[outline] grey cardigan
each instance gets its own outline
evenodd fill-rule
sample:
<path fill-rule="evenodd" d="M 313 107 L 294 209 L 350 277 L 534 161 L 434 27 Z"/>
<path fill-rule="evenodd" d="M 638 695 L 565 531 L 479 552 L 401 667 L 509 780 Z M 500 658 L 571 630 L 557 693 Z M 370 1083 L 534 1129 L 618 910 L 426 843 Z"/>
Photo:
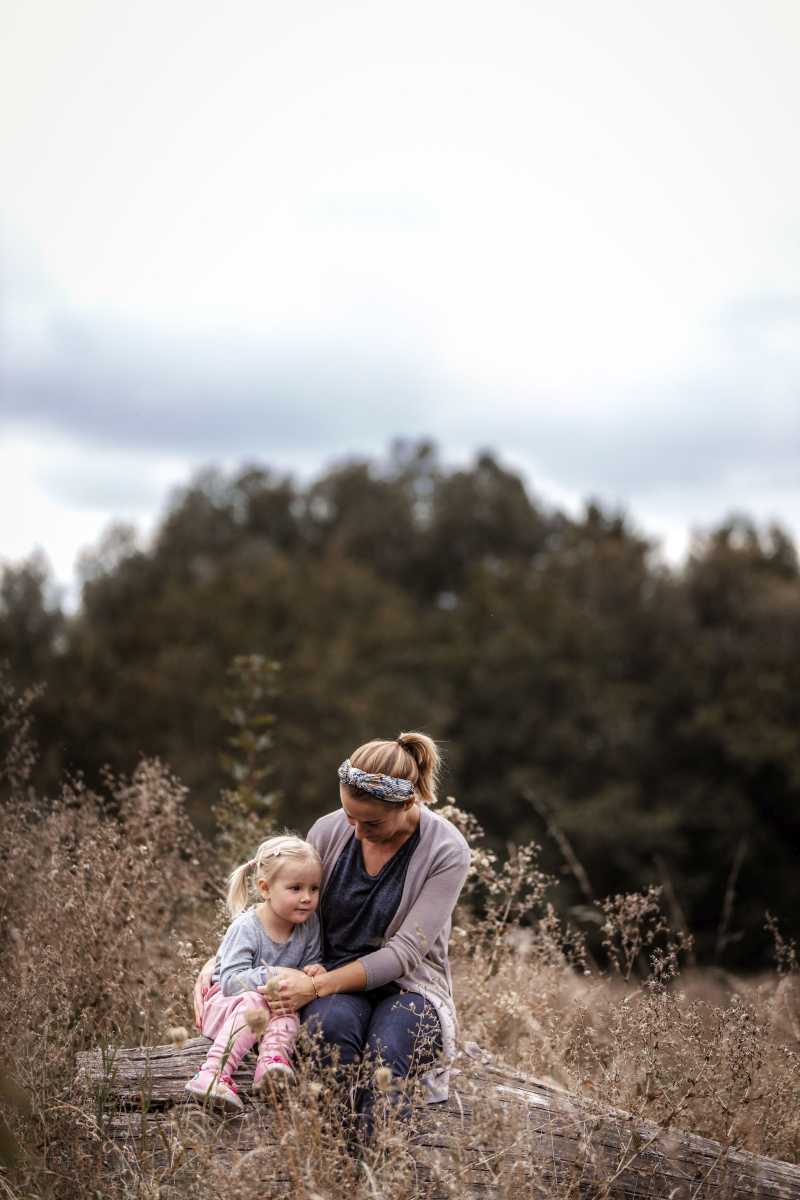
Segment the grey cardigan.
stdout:
<path fill-rule="evenodd" d="M 446 1100 L 448 1093 L 449 1063 L 455 1055 L 456 1019 L 448 957 L 448 948 L 453 911 L 468 871 L 471 859 L 469 847 L 459 830 L 435 811 L 421 804 L 419 842 L 410 859 L 398 908 L 387 929 L 383 947 L 360 958 L 366 972 L 368 990 L 392 982 L 403 989 L 421 994 L 435 1007 L 442 1029 L 444 1064 L 424 1077 L 428 1101 Z M 321 817 L 309 831 L 308 840 L 318 850 L 323 864 L 322 895 L 343 847 L 354 834 L 342 809 Z"/>

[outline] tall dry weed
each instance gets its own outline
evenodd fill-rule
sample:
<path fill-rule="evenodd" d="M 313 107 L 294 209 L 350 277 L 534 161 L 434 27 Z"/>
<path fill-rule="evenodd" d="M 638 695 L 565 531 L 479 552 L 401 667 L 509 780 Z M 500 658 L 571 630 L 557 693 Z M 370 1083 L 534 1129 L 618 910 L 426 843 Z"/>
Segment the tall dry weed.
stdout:
<path fill-rule="evenodd" d="M 455 938 L 455 974 L 464 1033 L 514 1068 L 663 1125 L 691 1130 L 727 1144 L 791 1161 L 800 1159 L 800 979 L 794 947 L 785 943 L 771 925 L 779 970 L 756 981 L 693 970 L 684 976 L 683 963 L 692 950 L 684 930 L 672 931 L 661 909 L 659 889 L 611 897 L 597 905 L 608 960 L 602 972 L 591 963 L 584 946 L 555 916 L 546 879 L 535 875 L 524 923 L 498 921 L 496 910 L 488 909 L 488 925 L 465 923 Z M 478 853 L 476 860 L 491 889 L 497 877 L 496 865 Z"/>
<path fill-rule="evenodd" d="M 503 1197 L 534 1186 L 524 1169 L 525 1121 L 478 1091 L 470 1101 L 480 1135 L 470 1147 L 450 1138 L 448 1155 L 420 1168 L 409 1129 L 389 1107 L 376 1143 L 358 1157 L 345 1135 L 340 1096 L 309 1056 L 301 1060 L 299 1086 L 270 1113 L 270 1135 L 235 1157 L 220 1154 L 220 1121 L 201 1112 L 178 1113 L 171 1133 L 151 1134 L 144 1092 L 139 1130 L 120 1158 L 107 1111 L 101 1123 L 73 1086 L 76 1051 L 102 1045 L 110 1063 L 120 1044 L 164 1042 L 172 1026 L 191 1026 L 189 992 L 197 965 L 214 946 L 219 880 L 228 868 L 232 836 L 244 836 L 253 818 L 234 804 L 222 850 L 203 843 L 186 818 L 183 788 L 159 762 L 143 762 L 130 779 L 108 776 L 101 794 L 72 781 L 53 802 L 31 794 L 30 697 L 18 698 L 3 729 L 7 747 L 0 840 L 0 1051 L 6 1128 L 0 1127 L 0 1196 L 183 1200 L 212 1188 L 221 1200 L 285 1193 L 310 1200 L 347 1193 L 355 1200 L 460 1195 L 473 1169 Z M 502 864 L 486 847 L 479 824 L 451 800 L 439 810 L 462 829 L 474 849 L 472 870 L 453 926 L 452 959 L 463 1041 L 475 1041 L 497 1062 L 663 1124 L 683 1127 L 753 1151 L 795 1161 L 800 1157 L 800 983 L 796 951 L 772 925 L 778 969 L 753 981 L 684 969 L 688 940 L 669 929 L 657 891 L 611 898 L 595 907 L 607 954 L 602 969 L 588 955 L 583 937 L 559 918 L 554 880 L 541 871 L 535 845 L 515 849 Z M 583 1187 L 578 1168 L 546 1184 L 547 1194 L 567 1200 Z M 482 1161 L 480 1143 L 499 1147 Z M 587 1139 L 586 1162 L 596 1152 Z"/>
<path fill-rule="evenodd" d="M 27 784 L 32 757 L 27 706 L 19 700 L 6 708 L 6 747 L 0 840 L 0 1055 L 4 1077 L 21 1103 L 9 1106 L 7 1124 L 18 1175 L 49 1195 L 74 1194 L 76 1162 L 83 1162 L 86 1141 L 83 1117 L 73 1102 L 76 1051 L 98 1045 L 109 1047 L 151 1039 L 164 1018 L 187 1011 L 187 971 L 178 951 L 176 934 L 204 930 L 208 854 L 184 813 L 184 789 L 159 762 L 143 762 L 130 779 L 107 777 L 103 795 L 89 792 L 78 779 L 66 785 L 54 801 L 35 796 Z"/>

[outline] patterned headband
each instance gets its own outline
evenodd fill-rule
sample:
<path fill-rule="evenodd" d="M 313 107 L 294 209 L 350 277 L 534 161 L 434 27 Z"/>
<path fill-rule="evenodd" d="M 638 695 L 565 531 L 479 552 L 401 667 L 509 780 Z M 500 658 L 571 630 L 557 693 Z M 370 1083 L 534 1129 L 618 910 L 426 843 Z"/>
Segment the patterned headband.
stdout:
<path fill-rule="evenodd" d="M 394 777 L 378 773 L 368 773 L 352 766 L 349 757 L 338 767 L 338 777 L 343 784 L 365 792 L 376 798 L 392 802 L 402 802 L 414 795 L 414 784 L 408 779 Z"/>

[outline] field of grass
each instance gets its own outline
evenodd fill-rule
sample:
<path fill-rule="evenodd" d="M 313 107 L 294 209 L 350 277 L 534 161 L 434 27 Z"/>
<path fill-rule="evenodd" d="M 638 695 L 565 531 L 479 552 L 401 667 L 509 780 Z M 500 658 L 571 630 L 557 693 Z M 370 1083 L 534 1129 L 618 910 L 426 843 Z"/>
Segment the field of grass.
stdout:
<path fill-rule="evenodd" d="M 223 850 L 202 841 L 185 816 L 183 788 L 161 764 L 146 761 L 130 780 L 107 777 L 103 796 L 90 794 L 77 780 L 65 786 L 57 801 L 44 801 L 30 792 L 24 737 L 19 735 L 6 766 L 7 797 L 0 834 L 2 1101 L 0 1197 L 94 1198 L 196 1197 L 199 1191 L 225 1199 L 265 1195 L 256 1173 L 219 1167 L 203 1150 L 148 1171 L 111 1170 L 109 1144 L 74 1084 L 76 1052 L 87 1048 L 162 1043 L 191 1028 L 190 988 L 196 969 L 215 946 L 222 920 L 220 896 L 234 837 L 253 846 L 265 833 L 243 814 L 230 824 Z M 519 847 L 502 866 L 484 849 L 476 823 L 450 803 L 440 809 L 464 829 L 476 851 L 473 870 L 454 924 L 452 958 L 462 1036 L 510 1067 L 610 1105 L 762 1154 L 796 1162 L 800 1159 L 800 977 L 795 951 L 773 927 L 775 973 L 747 979 L 682 966 L 688 950 L 687 936 L 669 931 L 656 892 L 612 898 L 596 909 L 605 947 L 601 966 L 588 953 L 581 936 L 563 925 L 552 904 L 554 883 L 538 870 L 535 847 Z M 405 1128 L 390 1119 L 366 1165 L 352 1154 L 341 1131 L 336 1096 L 328 1081 L 306 1068 L 276 1117 L 295 1196 L 313 1200 L 348 1192 L 353 1200 L 422 1196 L 410 1173 Z M 518 1180 L 499 1176 L 498 1195 L 519 1195 Z"/>

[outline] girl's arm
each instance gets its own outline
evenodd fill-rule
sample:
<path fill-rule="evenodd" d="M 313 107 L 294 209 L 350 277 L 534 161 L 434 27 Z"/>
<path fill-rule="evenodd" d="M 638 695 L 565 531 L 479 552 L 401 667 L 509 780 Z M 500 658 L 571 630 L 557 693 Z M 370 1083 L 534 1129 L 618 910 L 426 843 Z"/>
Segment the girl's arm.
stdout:
<path fill-rule="evenodd" d="M 274 976 L 275 968 L 263 963 L 259 955 L 259 942 L 250 919 L 235 920 L 227 930 L 219 949 L 220 978 L 219 983 L 222 994 L 227 997 L 237 995 L 247 991 L 254 990 L 266 984 Z"/>
<path fill-rule="evenodd" d="M 470 854 L 467 846 L 449 848 L 448 852 L 425 880 L 413 904 L 401 925 L 382 947 L 359 960 L 366 975 L 366 989 L 377 988 L 411 972 L 428 953 L 433 943 L 451 918 L 470 866 Z"/>
<path fill-rule="evenodd" d="M 278 1015 L 294 1012 L 315 998 L 342 992 L 364 991 L 367 986 L 367 975 L 360 959 L 340 967 L 314 976 L 313 980 L 301 970 L 283 967 L 275 968 L 275 978 L 257 990 L 267 997 L 271 1010 Z"/>

